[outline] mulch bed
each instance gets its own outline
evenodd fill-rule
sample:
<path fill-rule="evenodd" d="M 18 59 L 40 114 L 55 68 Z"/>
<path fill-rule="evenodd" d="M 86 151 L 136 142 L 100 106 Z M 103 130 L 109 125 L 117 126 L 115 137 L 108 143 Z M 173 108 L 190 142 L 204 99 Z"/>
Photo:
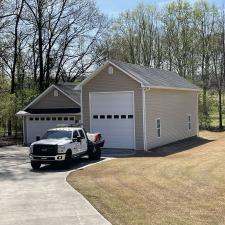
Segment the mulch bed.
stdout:
<path fill-rule="evenodd" d="M 20 135 L 16 136 L 18 137 L 12 136 L 0 137 L 0 147 L 8 146 L 13 145 L 21 145 L 22 143 L 22 136 Z"/>

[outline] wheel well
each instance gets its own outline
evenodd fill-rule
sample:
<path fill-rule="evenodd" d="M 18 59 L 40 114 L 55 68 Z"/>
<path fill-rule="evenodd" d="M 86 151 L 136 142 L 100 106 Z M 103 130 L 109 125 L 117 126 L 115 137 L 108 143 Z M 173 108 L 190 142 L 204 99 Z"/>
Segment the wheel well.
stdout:
<path fill-rule="evenodd" d="M 66 152 L 66 154 L 71 154 L 72 156 L 72 150 L 70 149 L 69 148 Z"/>

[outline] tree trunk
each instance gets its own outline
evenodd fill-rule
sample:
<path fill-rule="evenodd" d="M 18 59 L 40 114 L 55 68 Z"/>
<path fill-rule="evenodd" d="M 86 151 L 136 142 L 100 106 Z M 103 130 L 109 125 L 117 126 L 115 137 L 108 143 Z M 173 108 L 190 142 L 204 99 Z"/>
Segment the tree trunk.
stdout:
<path fill-rule="evenodd" d="M 205 87 L 203 87 L 203 111 L 204 115 L 207 115 L 208 110 L 207 109 L 207 91 Z"/>
<path fill-rule="evenodd" d="M 220 88 L 218 92 L 219 98 L 219 129 L 222 130 L 223 129 L 222 114 L 222 92 Z"/>
<path fill-rule="evenodd" d="M 42 29 L 43 23 L 42 25 L 43 13 L 42 15 L 43 7 L 42 0 L 39 0 L 38 3 L 38 45 L 39 63 L 39 91 L 42 92 L 44 91 L 44 74 L 43 57 L 43 44 Z"/>
<path fill-rule="evenodd" d="M 11 119 L 9 119 L 7 123 L 8 136 L 11 136 L 12 134 L 12 126 Z"/>

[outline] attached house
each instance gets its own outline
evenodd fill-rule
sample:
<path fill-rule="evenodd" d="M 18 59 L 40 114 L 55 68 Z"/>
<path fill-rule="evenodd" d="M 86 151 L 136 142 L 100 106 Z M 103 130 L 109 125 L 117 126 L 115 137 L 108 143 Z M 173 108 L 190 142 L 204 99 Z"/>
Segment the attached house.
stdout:
<path fill-rule="evenodd" d="M 101 132 L 105 139 L 105 148 L 117 148 L 142 149 L 146 150 L 180 140 L 198 135 L 198 88 L 174 72 L 131 64 L 113 60 L 109 60 L 96 71 L 77 86 L 69 89 L 65 85 L 57 86 L 53 85 L 38 97 L 21 112 L 18 114 L 24 116 L 24 127 L 25 143 L 30 143 L 36 136 L 40 136 L 41 132 L 37 133 L 35 129 L 36 125 L 31 126 L 32 122 L 36 123 L 41 122 L 49 124 L 43 127 L 42 131 L 61 122 L 62 120 L 50 123 L 54 117 L 51 113 L 56 113 L 58 118 L 63 117 L 62 113 L 59 109 L 68 109 L 62 112 L 69 119 L 62 123 L 70 124 L 69 117 L 73 116 L 79 120 L 81 110 L 81 123 L 86 130 L 92 132 Z M 49 112 L 43 121 L 39 115 L 39 120 L 35 120 L 41 108 L 45 112 Z M 58 90 L 61 97 L 53 95 L 55 90 Z M 39 111 L 32 111 L 38 107 Z M 32 133 L 32 138 L 27 137 Z M 33 116 L 33 120 L 29 119 Z"/>

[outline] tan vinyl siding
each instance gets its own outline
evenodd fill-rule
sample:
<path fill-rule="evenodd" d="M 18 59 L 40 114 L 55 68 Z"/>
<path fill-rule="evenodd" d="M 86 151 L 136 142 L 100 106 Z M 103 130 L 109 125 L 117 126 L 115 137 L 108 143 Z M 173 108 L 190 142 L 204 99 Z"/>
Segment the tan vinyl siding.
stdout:
<path fill-rule="evenodd" d="M 187 138 L 192 136 L 196 136 L 198 131 L 197 124 L 198 124 L 197 105 L 197 92 L 188 91 L 168 90 L 155 90 L 146 91 L 146 143 L 147 149 L 149 149 L 170 143 Z M 160 117 L 161 125 L 161 137 L 157 138 L 156 119 Z M 191 130 L 188 129 L 188 115 L 191 115 Z"/>
<path fill-rule="evenodd" d="M 108 66 L 101 71 L 91 80 L 82 87 L 82 108 L 83 122 L 84 128 L 88 131 L 90 131 L 90 124 L 89 93 L 92 92 L 103 92 L 126 91 L 134 91 L 135 118 L 135 135 L 136 149 L 143 149 L 143 122 L 142 99 L 142 91 L 141 84 L 131 78 L 116 68 L 114 67 L 113 75 L 108 75 Z"/>
<path fill-rule="evenodd" d="M 34 109 L 51 108 L 79 108 L 80 106 L 74 102 L 62 93 L 59 90 L 58 92 L 58 96 L 54 96 L 54 90 L 56 89 L 54 89 L 51 91 L 46 95 L 40 99 L 41 100 L 37 102 L 30 107 Z"/>

